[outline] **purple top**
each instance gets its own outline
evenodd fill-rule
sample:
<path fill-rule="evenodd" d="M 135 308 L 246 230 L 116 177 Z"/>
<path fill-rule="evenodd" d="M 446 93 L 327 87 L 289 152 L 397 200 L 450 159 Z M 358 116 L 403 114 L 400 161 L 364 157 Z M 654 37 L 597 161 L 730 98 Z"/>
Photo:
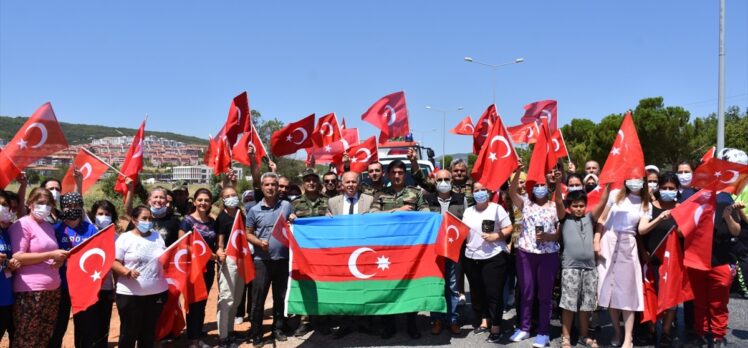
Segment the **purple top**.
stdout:
<path fill-rule="evenodd" d="M 51 251 L 59 249 L 55 235 L 53 226 L 49 223 L 45 221 L 38 223 L 30 214 L 16 221 L 9 229 L 9 233 L 11 241 L 11 247 L 15 255 L 26 252 L 33 253 L 39 253 Z M 13 287 L 15 292 L 20 292 L 54 290 L 60 287 L 60 279 L 59 270 L 55 268 L 51 268 L 52 261 L 48 260 L 37 264 L 22 266 L 14 272 Z"/>

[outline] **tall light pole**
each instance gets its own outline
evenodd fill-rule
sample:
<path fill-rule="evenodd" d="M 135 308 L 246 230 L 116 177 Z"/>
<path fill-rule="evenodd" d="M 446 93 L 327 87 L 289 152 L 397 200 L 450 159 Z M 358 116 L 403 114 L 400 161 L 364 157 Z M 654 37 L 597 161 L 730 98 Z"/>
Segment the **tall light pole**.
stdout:
<path fill-rule="evenodd" d="M 717 121 L 718 121 L 717 128 L 717 144 L 715 153 L 719 153 L 724 147 L 724 91 L 725 87 L 724 76 L 724 59 L 725 55 L 724 48 L 724 42 L 725 36 L 724 32 L 725 24 L 725 0 L 720 0 L 719 17 L 719 52 L 718 75 L 718 104 Z"/>
<path fill-rule="evenodd" d="M 469 63 L 473 63 L 491 68 L 492 72 L 493 97 L 493 103 L 496 104 L 496 87 L 497 81 L 496 70 L 501 67 L 514 64 L 518 64 L 524 62 L 524 58 L 517 58 L 513 61 L 499 64 L 491 64 L 478 61 L 474 60 L 472 57 L 466 56 L 463 60 Z"/>
<path fill-rule="evenodd" d="M 443 129 L 442 150 L 442 158 L 441 162 L 442 168 L 443 170 L 446 166 L 445 162 L 446 146 L 446 123 L 447 111 L 445 110 L 434 108 L 432 106 L 428 105 L 427 104 L 426 109 L 429 110 L 442 113 L 443 117 Z M 463 107 L 459 107 L 455 109 L 458 111 L 463 110 Z"/>

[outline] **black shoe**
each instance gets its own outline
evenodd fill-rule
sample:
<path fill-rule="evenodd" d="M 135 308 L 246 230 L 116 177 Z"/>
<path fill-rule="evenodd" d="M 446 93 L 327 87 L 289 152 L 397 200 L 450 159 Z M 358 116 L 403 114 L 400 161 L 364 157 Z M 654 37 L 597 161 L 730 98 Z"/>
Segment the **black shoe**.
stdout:
<path fill-rule="evenodd" d="M 301 337 L 305 335 L 312 330 L 311 325 L 308 323 L 303 323 L 295 330 L 293 335 L 296 337 Z"/>
<path fill-rule="evenodd" d="M 380 337 L 383 339 L 387 339 L 391 338 L 396 334 L 396 330 L 392 328 L 385 328 L 382 332 Z"/>
<path fill-rule="evenodd" d="M 273 336 L 275 340 L 283 342 L 283 341 L 287 341 L 287 337 L 283 331 L 279 329 L 275 329 L 273 332 Z"/>
<path fill-rule="evenodd" d="M 490 333 L 487 339 L 488 342 L 493 343 L 498 343 L 501 341 L 502 337 L 501 333 Z"/>
<path fill-rule="evenodd" d="M 260 336 L 256 336 L 252 338 L 252 345 L 255 347 L 262 347 L 264 344 L 263 338 Z"/>
<path fill-rule="evenodd" d="M 335 339 L 339 339 L 351 333 L 352 332 L 351 328 L 350 328 L 346 326 L 340 326 L 332 329 L 332 337 Z"/>
<path fill-rule="evenodd" d="M 487 327 L 477 326 L 479 327 L 475 327 L 473 331 L 474 334 L 480 334 L 488 331 L 489 329 Z"/>
<path fill-rule="evenodd" d="M 669 347 L 673 347 L 673 342 L 671 337 L 670 336 L 663 333 L 660 338 L 660 339 L 658 347 L 662 347 L 664 348 Z"/>
<path fill-rule="evenodd" d="M 329 326 L 327 325 L 322 325 L 322 326 L 316 329 L 316 331 L 323 335 L 329 335 L 333 332 Z"/>
<path fill-rule="evenodd" d="M 230 334 L 230 339 L 238 343 L 246 341 L 248 338 L 248 336 L 240 333 L 238 332 L 232 332 L 231 336 Z"/>
<path fill-rule="evenodd" d="M 421 338 L 421 334 L 417 328 L 413 327 L 407 329 L 407 332 L 411 339 L 417 339 Z"/>

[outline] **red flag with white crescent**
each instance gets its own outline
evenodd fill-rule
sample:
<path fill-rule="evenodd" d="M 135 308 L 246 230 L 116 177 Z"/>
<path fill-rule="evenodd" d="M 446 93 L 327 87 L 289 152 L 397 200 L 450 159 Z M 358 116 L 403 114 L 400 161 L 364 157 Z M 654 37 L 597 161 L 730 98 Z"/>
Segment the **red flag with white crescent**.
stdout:
<path fill-rule="evenodd" d="M 335 113 L 330 113 L 318 119 L 316 127 L 312 136 L 312 139 L 315 147 L 323 147 L 341 139 L 342 137 L 341 131 L 337 121 Z"/>
<path fill-rule="evenodd" d="M 134 137 L 131 145 L 124 157 L 124 161 L 120 169 L 120 172 L 129 178 L 136 181 L 139 174 L 143 167 L 144 141 L 144 135 L 145 119 L 141 124 Z M 128 190 L 124 177 L 119 175 L 114 190 L 126 197 Z"/>
<path fill-rule="evenodd" d="M 655 279 L 653 266 L 648 263 L 643 265 L 643 289 L 644 309 L 642 316 L 641 323 L 650 322 L 657 322 L 658 301 L 657 294 L 655 287 Z"/>
<path fill-rule="evenodd" d="M 312 114 L 298 121 L 290 123 L 283 128 L 273 133 L 271 137 L 271 151 L 274 156 L 283 156 L 295 153 L 299 150 L 312 147 L 313 144 L 311 136 L 314 130 L 314 123 L 315 115 Z"/>
<path fill-rule="evenodd" d="M 511 175 L 518 166 L 519 162 L 518 157 L 512 144 L 509 140 L 510 137 L 500 117 L 496 117 L 488 134 L 487 140 L 482 146 L 472 170 L 471 174 L 472 178 L 490 190 L 498 190 Z"/>
<path fill-rule="evenodd" d="M 703 163 L 712 158 L 714 158 L 714 155 L 716 151 L 716 146 L 712 146 L 705 152 L 700 161 Z"/>
<path fill-rule="evenodd" d="M 0 173 L 0 189 L 4 188 L 29 165 L 46 156 L 67 148 L 68 145 L 51 105 L 48 101 L 37 109 L 29 118 L 5 147 L 0 155 Z"/>
<path fill-rule="evenodd" d="M 658 315 L 668 309 L 675 307 L 679 304 L 693 299 L 694 297 L 689 279 L 684 263 L 684 257 L 680 242 L 674 227 L 666 237 L 662 244 L 654 253 L 660 261 L 659 271 L 658 294 L 658 308 L 657 313 Z"/>
<path fill-rule="evenodd" d="M 551 147 L 551 141 L 547 123 L 542 119 L 538 139 L 534 146 L 527 176 L 526 184 L 527 192 L 531 192 L 534 185 L 541 183 L 546 183 L 546 174 L 550 173 L 552 168 L 556 165 L 557 158 Z"/>
<path fill-rule="evenodd" d="M 555 154 L 557 158 L 560 158 L 568 156 L 568 150 L 561 132 L 561 129 L 557 129 L 551 133 L 551 141 L 552 149 Z"/>
<path fill-rule="evenodd" d="M 271 233 L 272 237 L 276 239 L 282 246 L 289 247 L 289 236 L 290 226 L 283 214 L 280 214 L 279 217 L 274 225 Z"/>
<path fill-rule="evenodd" d="M 62 181 L 62 192 L 71 192 L 75 191 L 75 180 L 73 174 L 73 170 L 76 169 L 81 172 L 83 179 L 81 192 L 85 194 L 92 186 L 94 186 L 101 176 L 108 170 L 109 166 L 98 158 L 87 151 L 83 148 L 80 149 L 73 161 Z"/>
<path fill-rule="evenodd" d="M 467 116 L 457 124 L 449 133 L 460 135 L 473 135 L 475 131 L 475 128 L 470 117 L 471 116 Z"/>
<path fill-rule="evenodd" d="M 491 129 L 493 125 L 499 117 L 496 108 L 495 104 L 491 104 L 484 112 L 481 116 L 477 122 L 474 127 L 473 140 L 473 153 L 477 155 L 480 153 L 481 148 L 486 140 Z"/>
<path fill-rule="evenodd" d="M 157 323 L 157 339 L 161 340 L 171 335 L 175 337 L 179 335 L 185 327 L 186 324 L 182 308 L 179 302 L 180 294 L 177 283 L 172 278 L 166 278 L 168 286 L 167 295 L 167 299 L 162 310 Z"/>
<path fill-rule="evenodd" d="M 248 152 L 251 145 L 254 148 L 255 152 L 254 151 L 255 163 L 259 166 L 262 162 L 262 158 L 267 157 L 267 151 L 259 136 L 256 129 L 250 121 L 249 127 L 249 131 L 245 131 L 232 149 L 232 159 L 249 167 L 250 165 Z"/>
<path fill-rule="evenodd" d="M 599 177 L 599 184 L 623 182 L 625 180 L 631 178 L 643 178 L 646 174 L 644 168 L 644 158 L 643 153 L 631 112 L 629 110 L 624 117 L 621 126 Z"/>
<path fill-rule="evenodd" d="M 443 216 L 442 222 L 435 244 L 436 254 L 450 259 L 455 262 L 459 262 L 462 246 L 470 232 L 470 228 L 459 219 L 447 211 Z"/>
<path fill-rule="evenodd" d="M 357 128 L 348 128 L 342 130 L 342 138 L 339 140 L 321 147 L 315 147 L 306 150 L 309 156 L 314 156 L 316 163 L 320 164 L 337 163 L 343 164 L 342 163 L 343 154 L 353 145 L 359 143 L 359 133 Z"/>
<path fill-rule="evenodd" d="M 226 250 L 226 255 L 234 260 L 245 284 L 251 282 L 255 276 L 255 270 L 253 261 L 251 248 L 246 237 L 244 216 L 239 210 L 236 214 L 227 245 Z"/>
<path fill-rule="evenodd" d="M 205 283 L 200 273 L 200 280 L 196 282 L 192 282 L 193 262 L 198 262 L 198 260 L 193 260 L 193 248 L 191 235 L 195 232 L 190 231 L 166 249 L 159 258 L 159 262 L 163 265 L 163 271 L 164 277 L 173 279 L 176 283 L 184 299 L 185 305 L 185 311 L 189 311 L 189 304 L 207 299 L 207 291 Z"/>
<path fill-rule="evenodd" d="M 507 129 L 512 139 L 512 142 L 519 144 L 532 144 L 536 142 L 540 132 L 540 128 L 538 122 L 529 122 L 531 123 L 526 123 L 515 126 L 509 127 Z"/>
<path fill-rule="evenodd" d="M 710 270 L 714 227 L 714 222 L 716 207 L 716 192 L 702 189 L 671 210 L 671 216 L 676 222 L 685 239 L 684 247 L 685 251 L 684 264 L 688 267 L 703 270 Z"/>
<path fill-rule="evenodd" d="M 228 115 L 223 127 L 216 136 L 216 138 L 226 137 L 230 146 L 234 146 L 240 133 L 248 131 L 251 123 L 251 117 L 248 96 L 246 91 L 233 98 L 229 110 Z"/>
<path fill-rule="evenodd" d="M 199 282 L 204 282 L 203 274 L 208 263 L 212 258 L 213 253 L 200 233 L 194 226 L 193 228 L 193 232 L 189 239 L 190 239 L 192 258 L 190 278 L 192 283 Z"/>
<path fill-rule="evenodd" d="M 351 171 L 359 173 L 366 171 L 369 164 L 375 162 L 379 162 L 378 154 L 378 150 L 376 138 L 373 136 L 360 143 L 350 147 L 347 151 L 349 157 L 351 161 L 350 168 Z"/>
<path fill-rule="evenodd" d="M 748 179 L 748 165 L 741 164 L 715 158 L 711 158 L 696 168 L 693 174 L 692 186 L 717 191 L 724 191 L 733 194 L 737 192 L 742 192 L 742 188 Z"/>
<path fill-rule="evenodd" d="M 545 119 L 549 126 L 549 131 L 554 132 L 557 128 L 557 100 L 542 100 L 524 105 L 525 113 L 521 119 L 522 123 L 540 122 L 541 120 Z"/>
<path fill-rule="evenodd" d="M 408 115 L 404 91 L 400 91 L 384 96 L 377 101 L 362 115 L 361 119 L 373 125 L 381 131 L 380 142 L 384 142 L 390 139 L 408 135 L 410 131 L 408 121 Z"/>
<path fill-rule="evenodd" d="M 71 250 L 67 260 L 66 277 L 70 285 L 69 290 L 72 312 L 74 314 L 87 309 L 98 301 L 98 295 L 102 284 L 111 269 L 115 256 L 115 232 L 114 225 L 110 225 Z"/>

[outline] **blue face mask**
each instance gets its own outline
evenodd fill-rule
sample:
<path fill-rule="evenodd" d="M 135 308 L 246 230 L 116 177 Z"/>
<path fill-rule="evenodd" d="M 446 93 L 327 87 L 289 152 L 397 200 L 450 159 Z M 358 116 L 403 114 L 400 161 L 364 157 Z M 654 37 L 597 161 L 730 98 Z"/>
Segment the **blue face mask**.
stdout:
<path fill-rule="evenodd" d="M 473 193 L 473 197 L 477 204 L 478 203 L 486 203 L 489 199 L 489 195 L 488 191 L 482 190 L 484 191 L 478 191 Z"/>
<path fill-rule="evenodd" d="M 165 206 L 158 208 L 152 206 L 151 205 L 150 210 L 153 215 L 160 216 L 165 214 L 166 213 L 167 207 Z"/>
<path fill-rule="evenodd" d="M 659 191 L 660 199 L 664 202 L 672 202 L 676 200 L 677 196 L 677 191 L 673 190 L 661 190 Z"/>
<path fill-rule="evenodd" d="M 533 194 L 536 198 L 541 199 L 546 198 L 548 194 L 548 190 L 547 186 L 536 186 L 534 187 L 533 188 Z"/>
<path fill-rule="evenodd" d="M 142 233 L 146 233 L 150 231 L 151 230 L 153 226 L 153 222 L 151 221 L 139 221 L 137 225 L 137 229 Z"/>

